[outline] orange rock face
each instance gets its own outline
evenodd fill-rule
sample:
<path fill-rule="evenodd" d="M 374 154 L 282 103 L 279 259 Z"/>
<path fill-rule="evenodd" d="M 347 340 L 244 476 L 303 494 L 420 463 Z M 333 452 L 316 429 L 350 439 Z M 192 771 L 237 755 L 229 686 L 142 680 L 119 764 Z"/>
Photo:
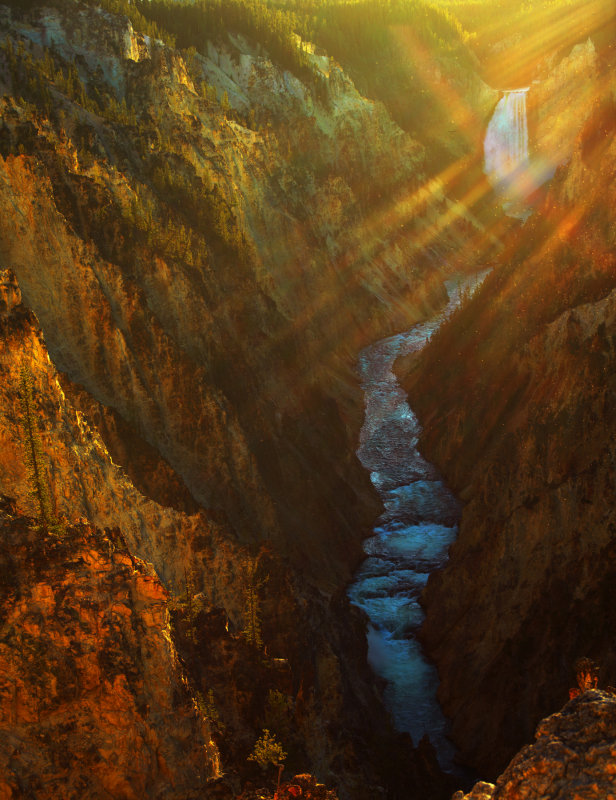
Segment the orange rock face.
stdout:
<path fill-rule="evenodd" d="M 391 733 L 366 665 L 364 626 L 344 601 L 344 588 L 362 555 L 361 541 L 379 510 L 371 482 L 354 455 L 364 399 L 352 369 L 359 347 L 375 337 L 407 326 L 443 302 L 443 262 L 469 267 L 477 256 L 463 231 L 475 221 L 422 174 L 424 149 L 392 121 L 382 105 L 362 97 L 342 70 L 332 63 L 324 75 L 327 103 L 307 85 L 234 37 L 193 58 L 134 31 L 126 19 L 93 8 L 72 6 L 3 16 L 20 66 L 0 102 L 0 264 L 16 273 L 19 289 L 8 273 L 0 291 L 0 487 L 33 513 L 19 430 L 19 364 L 25 360 L 30 370 L 54 513 L 72 523 L 84 518 L 98 528 L 120 528 L 132 553 L 149 562 L 176 599 L 192 585 L 207 609 L 223 606 L 234 631 L 243 628 L 240 548 L 271 547 L 274 567 L 262 599 L 264 637 L 271 654 L 289 660 L 300 727 L 300 750 L 324 779 L 338 778 L 355 799 L 370 797 L 389 767 L 378 757 L 365 759 L 372 742 Z M 145 631 L 163 630 L 164 607 L 156 579 L 140 568 L 129 597 L 112 594 L 105 612 L 127 636 L 136 613 Z M 133 765 L 126 752 L 146 752 L 129 737 L 96 744 L 108 762 L 121 757 L 108 792 L 121 797 Z M 128 703 L 141 668 L 108 685 L 109 698 L 99 715 L 105 730 L 120 726 L 114 691 Z M 86 648 L 74 656 L 89 692 L 106 679 Z M 32 94 L 48 58 L 56 61 L 44 80 L 52 100 L 51 113 Z M 96 548 L 84 548 L 80 555 L 92 575 L 105 574 L 108 566 Z M 72 64 L 89 101 L 73 95 L 59 78 Z M 160 774 L 176 775 L 183 753 L 173 760 L 162 747 L 157 752 Z M 216 81 L 228 89 L 232 113 L 208 98 Z M 21 692 L 17 703 L 29 719 L 39 714 L 31 692 Z M 43 587 L 32 591 L 45 614 L 58 598 Z M 19 618 L 32 637 L 42 635 L 39 620 L 26 617 Z M 114 554 L 116 568 L 132 570 L 127 554 Z M 53 775 L 52 761 L 39 764 L 41 776 Z M 22 80 L 30 68 L 37 70 L 37 81 Z M 90 626 L 104 624 L 92 608 Z M 241 699 L 228 710 L 231 717 L 242 709 Z M 240 747 L 252 747 L 250 729 Z"/>
<path fill-rule="evenodd" d="M 184 684 L 177 657 L 169 637 L 168 594 L 157 579 L 145 573 L 142 561 L 126 557 L 125 546 L 117 532 L 104 533 L 86 525 L 68 527 L 61 538 L 43 533 L 29 519 L 0 511 L 0 569 L 3 577 L 0 598 L 0 796 L 9 800 L 33 793 L 42 798 L 90 798 L 106 796 L 139 800 L 147 795 L 186 798 L 218 774 L 218 754 L 205 723 Z"/>
<path fill-rule="evenodd" d="M 85 518 L 102 528 L 120 526 L 133 553 L 155 564 L 161 578 L 171 587 L 180 587 L 185 581 L 186 570 L 200 571 L 206 567 L 212 602 L 227 606 L 229 614 L 237 613 L 237 603 L 221 578 L 224 555 L 213 556 L 217 541 L 225 527 L 202 510 L 188 514 L 160 504 L 139 492 L 125 473 L 112 459 L 100 435 L 80 410 L 72 404 L 62 388 L 59 375 L 51 362 L 37 319 L 20 302 L 20 291 L 14 276 L 9 270 L 0 272 L 0 283 L 7 297 L 12 298 L 0 320 L 0 484 L 4 493 L 17 499 L 19 507 L 35 514 L 36 506 L 30 492 L 25 465 L 19 394 L 19 372 L 21 363 L 26 363 L 31 373 L 42 448 L 55 513 L 73 522 Z M 233 545 L 226 546 L 227 558 L 232 558 Z M 130 556 L 125 554 L 120 557 L 130 563 Z"/>
<path fill-rule="evenodd" d="M 277 792 L 278 800 L 337 800 L 337 795 L 324 785 L 317 782 L 313 775 L 306 774 L 297 775 L 290 781 L 281 785 Z"/>
<path fill-rule="evenodd" d="M 596 690 L 589 690 L 567 704 L 561 711 L 542 721 L 537 729 L 535 742 L 518 753 L 494 785 L 481 782 L 468 794 L 457 793 L 452 800 L 559 800 L 582 798 L 586 800 L 614 800 L 616 796 L 616 697 Z"/>

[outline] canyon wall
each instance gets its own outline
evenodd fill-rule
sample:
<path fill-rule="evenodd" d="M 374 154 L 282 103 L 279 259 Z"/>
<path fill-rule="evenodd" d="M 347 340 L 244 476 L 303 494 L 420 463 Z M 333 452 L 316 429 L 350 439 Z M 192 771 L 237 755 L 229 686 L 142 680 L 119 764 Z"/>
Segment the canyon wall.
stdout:
<path fill-rule="evenodd" d="M 387 785 L 395 797 L 409 779 L 420 797 L 443 797 L 443 782 L 431 753 L 414 753 L 409 739 L 397 737 L 390 728 L 366 665 L 363 623 L 339 595 L 328 599 L 301 580 L 272 548 L 260 555 L 259 617 L 269 656 L 245 641 L 242 632 L 247 625 L 245 570 L 255 559 L 232 539 L 225 516 L 206 510 L 183 511 L 142 494 L 112 458 L 99 433 L 64 390 L 68 381 L 52 366 L 37 319 L 24 304 L 13 272 L 0 272 L 0 398 L 1 485 L 11 491 L 15 500 L 7 501 L 1 540 L 5 591 L 0 646 L 6 665 L 7 706 L 18 710 L 4 719 L 7 793 L 54 778 L 50 791 L 77 798 L 84 792 L 82 776 L 93 770 L 92 791 L 116 791 L 129 798 L 133 791 L 153 792 L 172 784 L 177 797 L 187 797 L 209 785 L 223 765 L 222 797 L 235 796 L 250 770 L 246 760 L 263 725 L 274 728 L 291 752 L 290 767 L 302 771 L 308 765 L 351 797 L 369 797 L 376 786 Z M 59 539 L 16 511 L 15 504 L 38 516 L 25 454 L 28 442 L 22 406 L 24 369 L 30 377 L 41 457 L 61 535 Z M 153 495 L 171 470 L 161 458 L 147 451 Z M 37 759 L 21 758 L 41 736 L 50 743 Z M 168 677 L 167 695 L 151 676 L 154 668 Z M 270 709 L 272 694 L 284 703 L 283 720 Z M 115 423 L 89 398 L 89 413 Z M 65 691 L 57 686 L 71 668 L 76 676 Z M 84 407 L 84 390 L 69 389 Z M 157 571 L 174 592 L 171 596 L 159 581 Z M 214 727 L 215 746 L 211 741 L 208 719 Z M 133 750 L 139 754 L 135 762 L 125 759 Z M 136 551 L 156 565 L 134 557 Z M 91 627 L 93 608 L 99 623 Z M 128 445 L 140 444 L 133 433 Z"/>
<path fill-rule="evenodd" d="M 613 795 L 613 761 L 616 754 L 616 731 L 614 727 L 616 698 L 612 695 L 591 689 L 570 702 L 559 712 L 541 721 L 536 730 L 536 741 L 519 752 L 495 783 L 478 782 L 469 793 L 457 792 L 451 800 L 539 800 L 548 796 L 552 800 L 565 800 L 574 794 L 591 800 L 603 800 Z"/>
<path fill-rule="evenodd" d="M 31 372 L 54 513 L 63 521 L 120 530 L 132 554 L 147 561 L 174 598 L 205 614 L 196 634 L 182 605 L 176 631 L 193 696 L 213 689 L 226 731 L 217 733 L 225 771 L 241 770 L 265 720 L 268 691 L 282 691 L 291 705 L 295 758 L 355 800 L 386 790 L 393 796 L 415 792 L 423 798 L 443 794 L 432 756 L 414 754 L 409 739 L 394 736 L 366 663 L 363 619 L 350 609 L 343 590 L 362 554 L 361 542 L 378 511 L 378 500 L 354 453 L 364 405 L 352 367 L 360 346 L 428 315 L 444 301 L 443 269 L 471 269 L 481 255 L 466 234 L 483 226 L 423 173 L 424 148 L 392 123 L 383 106 L 362 97 L 340 67 L 316 55 L 314 86 L 277 67 L 257 45 L 235 35 L 209 45 L 207 55 L 176 51 L 134 30 L 128 20 L 91 7 L 58 8 L 2 10 L 0 166 L 0 255 L 3 297 L 0 479 L 3 493 L 15 498 L 21 511 L 35 515 L 23 459 L 19 404 L 20 364 Z M 253 664 L 238 638 L 246 623 L 244 569 L 259 556 L 264 584 L 259 597 L 267 659 L 282 659 L 288 671 L 250 683 L 247 667 Z M 256 676 L 263 672 L 262 660 L 252 654 Z"/>
<path fill-rule="evenodd" d="M 362 402 L 350 369 L 359 344 L 420 317 L 444 299 L 438 268 L 445 255 L 464 252 L 461 230 L 437 182 L 426 186 L 421 171 L 422 149 L 391 122 L 381 106 L 361 98 L 337 66 L 327 72 L 328 104 L 320 105 L 303 84 L 262 57 L 210 47 L 210 59 L 195 55 L 189 68 L 179 54 L 134 33 L 129 23 L 85 8 L 69 20 L 51 9 L 13 27 L 42 59 L 39 43 L 78 61 L 82 83 L 131 109 L 124 126 L 72 103 L 63 110 L 61 124 L 6 96 L 4 102 L 1 258 L 17 275 L 26 303 L 38 314 L 53 361 L 68 378 L 122 417 L 170 464 L 199 504 L 224 510 L 238 539 L 248 544 L 270 538 L 306 573 L 330 588 L 346 578 L 359 555 L 359 531 L 375 509 L 367 479 L 352 455 Z M 233 113 L 200 96 L 204 79 L 224 85 Z M 256 115 L 255 130 L 237 121 L 247 101 Z M 328 546 L 337 548 L 330 558 L 321 558 Z"/>
<path fill-rule="evenodd" d="M 550 63 L 542 65 L 541 77 L 531 84 L 528 94 L 528 112 L 532 149 L 531 155 L 540 180 L 550 179 L 558 166 L 569 160 L 578 134 L 590 114 L 597 97 L 598 72 L 600 68 L 599 57 L 593 41 L 590 37 L 585 41 L 575 45 L 564 58 L 556 59 L 555 53 Z"/>
<path fill-rule="evenodd" d="M 167 592 L 151 569 L 130 554 L 118 530 L 101 532 L 84 523 L 66 529 L 62 539 L 42 531 L 4 500 L 0 516 L 1 535 L 0 568 L 3 577 L 0 598 L 1 641 L 0 646 L 0 795 L 8 800 L 35 795 L 41 798 L 155 797 L 186 798 L 205 791 L 208 781 L 220 775 L 219 757 L 206 718 L 200 713 L 186 685 L 170 635 Z"/>
<path fill-rule="evenodd" d="M 517 747 L 529 740 L 539 719 L 563 703 L 576 658 L 589 655 L 601 664 L 601 683 L 614 682 L 616 662 L 613 646 L 614 520 L 614 439 L 616 310 L 614 190 L 616 163 L 613 48 L 597 53 L 597 70 L 584 96 L 593 98 L 578 114 L 587 121 L 580 129 L 567 163 L 559 167 L 539 209 L 514 237 L 504 257 L 477 294 L 442 328 L 419 358 L 401 364 L 412 405 L 425 427 L 421 442 L 423 453 L 436 462 L 465 505 L 459 533 L 444 571 L 431 575 L 424 597 L 427 616 L 422 637 L 441 675 L 440 697 L 464 759 L 488 777 L 498 774 Z"/>

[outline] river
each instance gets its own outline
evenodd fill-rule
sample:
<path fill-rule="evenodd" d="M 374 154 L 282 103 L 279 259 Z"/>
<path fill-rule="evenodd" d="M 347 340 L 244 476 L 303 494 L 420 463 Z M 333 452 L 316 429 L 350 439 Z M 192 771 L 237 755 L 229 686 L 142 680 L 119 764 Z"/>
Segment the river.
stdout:
<path fill-rule="evenodd" d="M 455 749 L 447 737 L 448 725 L 436 697 L 438 678 L 435 668 L 424 656 L 416 635 L 424 617 L 419 598 L 431 571 L 444 566 L 450 545 L 456 537 L 461 507 L 434 467 L 422 457 L 417 448 L 420 426 L 392 370 L 393 364 L 399 355 L 420 350 L 457 305 L 465 292 L 473 291 L 482 281 L 487 271 L 474 276 L 466 276 L 446 282 L 450 302 L 438 315 L 405 333 L 386 338 L 364 349 L 360 355 L 358 371 L 365 396 L 365 418 L 357 454 L 381 497 L 385 510 L 377 521 L 373 535 L 363 543 L 367 557 L 356 574 L 348 592 L 350 600 L 365 611 L 369 619 L 368 631 L 369 661 L 374 672 L 386 680 L 384 701 L 398 730 L 410 733 L 415 745 L 426 733 L 435 746 L 440 764 L 447 771 L 454 771 Z"/>

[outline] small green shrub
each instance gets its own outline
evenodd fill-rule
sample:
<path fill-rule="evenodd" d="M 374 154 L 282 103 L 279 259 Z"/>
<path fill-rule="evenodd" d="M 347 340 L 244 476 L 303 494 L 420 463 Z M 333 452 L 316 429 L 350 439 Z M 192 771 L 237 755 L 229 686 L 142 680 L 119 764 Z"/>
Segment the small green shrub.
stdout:
<path fill-rule="evenodd" d="M 270 734 L 269 729 L 264 729 L 261 736 L 257 741 L 252 752 L 247 760 L 255 761 L 264 771 L 269 764 L 277 767 L 281 767 L 286 759 L 287 755 L 283 749 L 281 744 L 274 735 Z"/>

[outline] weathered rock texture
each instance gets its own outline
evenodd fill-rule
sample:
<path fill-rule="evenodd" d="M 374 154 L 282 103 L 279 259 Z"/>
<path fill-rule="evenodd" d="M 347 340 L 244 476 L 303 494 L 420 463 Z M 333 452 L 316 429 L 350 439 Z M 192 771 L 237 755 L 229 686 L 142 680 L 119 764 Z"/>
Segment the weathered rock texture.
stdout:
<path fill-rule="evenodd" d="M 614 682 L 616 663 L 612 632 L 615 621 L 612 589 L 616 575 L 612 553 L 616 533 L 614 424 L 616 403 L 616 264 L 614 258 L 616 147 L 612 94 L 614 70 L 607 54 L 601 55 L 593 109 L 574 146 L 571 162 L 558 170 L 545 201 L 477 295 L 432 340 L 405 380 L 423 425 L 422 450 L 438 464 L 465 504 L 459 535 L 445 570 L 430 577 L 424 597 L 427 614 L 423 637 L 429 652 L 436 660 L 441 678 L 440 699 L 453 721 L 453 734 L 466 760 L 492 778 L 523 742 L 528 741 L 539 719 L 561 703 L 572 680 L 572 664 L 585 654 L 602 664 L 602 681 Z"/>
<path fill-rule="evenodd" d="M 465 795 L 460 791 L 451 800 L 570 800 L 577 797 L 586 800 L 613 800 L 616 796 L 616 696 L 590 690 L 571 701 L 559 712 L 543 720 L 537 728 L 535 743 L 526 747 L 518 753 L 494 785 L 483 782 L 476 784 L 472 791 Z"/>
<path fill-rule="evenodd" d="M 199 504 L 224 510 L 240 542 L 270 540 L 306 574 L 329 590 L 347 579 L 360 554 L 360 533 L 376 509 L 370 484 L 353 455 L 362 402 L 351 371 L 358 346 L 380 332 L 409 324 L 444 299 L 437 267 L 447 255 L 462 263 L 472 259 L 464 247 L 463 227 L 473 224 L 459 205 L 449 204 L 438 181 L 427 183 L 421 173 L 422 148 L 392 123 L 381 106 L 363 99 L 338 67 L 326 72 L 328 103 L 323 106 L 302 83 L 264 58 L 212 45 L 209 58 L 195 56 L 188 66 L 180 55 L 135 33 L 127 22 L 87 8 L 72 16 L 51 9 L 12 25 L 15 41 L 22 36 L 39 61 L 47 44 L 67 58 L 78 57 L 79 74 L 88 91 L 125 103 L 138 122 L 118 124 L 65 99 L 62 125 L 7 96 L 3 101 L 3 162 L 0 166 L 0 258 L 16 272 L 27 303 L 37 313 L 55 365 L 106 407 L 118 413 L 170 464 Z M 204 77 L 227 91 L 235 116 L 200 96 Z M 248 105 L 255 116 L 251 129 L 242 116 Z"/>
<path fill-rule="evenodd" d="M 200 714 L 186 686 L 170 636 L 167 592 L 149 566 L 130 554 L 119 530 L 102 532 L 86 524 L 68 527 L 61 538 L 43 532 L 29 519 L 16 515 L 5 502 L 0 518 L 0 796 L 8 800 L 31 796 L 43 798 L 124 798 L 165 797 L 181 799 L 202 796 L 208 780 L 219 775 L 218 753 L 204 717 Z"/>
<path fill-rule="evenodd" d="M 599 59 L 593 40 L 589 37 L 585 42 L 575 45 L 567 56 L 552 66 L 541 79 L 532 84 L 528 93 L 527 108 L 532 146 L 531 155 L 535 162 L 536 168 L 544 173 L 543 177 L 551 178 L 557 166 L 569 160 L 577 137 L 588 116 L 592 113 L 593 103 L 597 96 L 597 82 L 599 66 Z"/>
<path fill-rule="evenodd" d="M 210 45 L 207 57 L 175 51 L 134 31 L 126 19 L 77 5 L 0 13 L 1 36 L 8 39 L 0 54 L 0 253 L 6 310 L 0 345 L 0 483 L 25 509 L 30 501 L 19 441 L 18 370 L 23 359 L 31 369 L 55 512 L 73 522 L 83 517 L 100 527 L 121 527 L 132 553 L 151 562 L 164 584 L 178 595 L 200 593 L 207 612 L 222 606 L 235 632 L 245 624 L 241 571 L 246 551 L 269 547 L 269 588 L 261 593 L 264 639 L 270 655 L 287 659 L 293 680 L 284 688 L 294 704 L 298 752 L 317 776 L 357 800 L 400 782 L 401 753 L 412 760 L 408 740 L 396 744 L 367 667 L 363 622 L 349 607 L 343 590 L 362 554 L 361 539 L 379 510 L 372 487 L 354 454 L 364 404 L 352 367 L 360 346 L 372 338 L 411 324 L 443 302 L 442 264 L 469 269 L 478 255 L 467 231 L 483 232 L 480 224 L 422 173 L 423 149 L 391 121 L 383 107 L 362 97 L 339 67 L 319 59 L 324 97 L 276 65 L 254 45 L 238 37 Z M 247 719 L 236 719 L 247 705 L 238 675 L 220 695 L 232 752 L 244 761 L 261 723 L 264 700 L 257 692 Z M 222 676 L 238 653 L 201 664 L 189 636 L 185 654 L 202 691 L 207 692 L 208 668 Z M 423 798 L 429 796 L 425 766 L 413 760 L 414 779 Z M 211 86 L 227 93 L 229 108 L 212 98 Z M 15 274 L 26 306 L 19 305 Z"/>
<path fill-rule="evenodd" d="M 35 316 L 23 304 L 13 272 L 0 271 L 0 290 L 5 301 L 0 320 L 0 439 L 1 443 L 0 480 L 3 489 L 13 491 L 20 507 L 37 514 L 37 506 L 30 492 L 24 457 L 24 438 L 19 396 L 20 365 L 25 364 L 31 375 L 45 470 L 48 477 L 54 512 L 63 517 L 80 515 L 107 529 L 123 525 L 121 540 L 130 550 L 152 558 L 175 595 L 176 636 L 193 692 L 210 699 L 219 721 L 216 733 L 224 759 L 224 771 L 243 770 L 255 741 L 266 722 L 268 692 L 281 691 L 292 709 L 285 734 L 296 750 L 295 764 L 299 769 L 309 763 L 323 775 L 343 784 L 352 798 L 371 792 L 371 782 L 385 780 L 367 763 L 361 766 L 352 755 L 356 736 L 377 753 L 384 742 L 386 751 L 377 760 L 384 769 L 396 748 L 365 665 L 365 642 L 360 618 L 349 614 L 341 596 L 329 601 L 299 582 L 278 555 L 263 553 L 260 576 L 268 581 L 259 599 L 264 639 L 273 658 L 267 658 L 238 635 L 246 623 L 243 570 L 248 555 L 229 538 L 228 524 L 203 510 L 189 515 L 143 496 L 112 460 L 98 433 L 64 395 Z M 394 759 L 414 773 L 418 787 L 426 780 L 426 770 L 404 742 Z M 192 759 L 190 746 L 184 754 L 179 743 L 173 755 L 178 771 L 184 758 Z M 41 761 L 32 766 L 31 776 L 45 776 L 50 763 Z M 70 736 L 55 732 L 59 750 L 72 747 Z M 73 580 L 62 572 L 62 563 L 56 565 L 57 582 Z M 346 752 L 346 763 L 331 768 L 340 751 Z M 357 661 L 358 667 L 341 662 L 340 653 L 350 662 Z M 364 731 L 365 719 L 372 719 L 371 731 Z M 309 639 L 304 631 L 309 624 L 315 631 Z M 121 774 L 129 762 L 121 762 L 116 778 Z M 118 740 L 112 747 L 124 748 L 126 742 Z M 39 664 L 46 670 L 46 650 Z M 142 665 L 136 663 L 132 671 L 136 677 Z M 101 547 L 112 547 L 104 536 Z M 241 785 L 241 777 L 234 780 L 236 789 Z M 64 773 L 57 785 L 68 779 Z"/>
<path fill-rule="evenodd" d="M 21 295 L 14 273 L 3 269 L 0 273 L 0 291 L 5 298 L 5 311 L 0 311 L 0 443 L 0 484 L 4 492 L 16 498 L 20 507 L 33 514 L 37 513 L 37 506 L 30 492 L 25 465 L 20 403 L 20 367 L 25 363 L 31 374 L 42 447 L 48 470 L 54 513 L 73 521 L 85 518 L 101 528 L 120 526 L 132 552 L 156 564 L 157 570 L 168 586 L 178 589 L 185 584 L 185 570 L 197 570 L 209 588 L 211 603 L 225 605 L 239 620 L 237 588 L 218 591 L 225 572 L 222 551 L 215 557 L 213 553 L 226 530 L 225 526 L 202 510 L 190 515 L 159 504 L 137 490 L 120 467 L 114 463 L 96 429 L 91 428 L 83 414 L 71 404 L 62 388 L 60 378 L 49 357 L 41 330 L 33 313 L 21 303 Z M 159 462 L 161 471 L 167 466 L 157 458 L 148 460 L 148 466 L 155 471 Z M 232 561 L 238 557 L 229 543 L 226 558 Z"/>

